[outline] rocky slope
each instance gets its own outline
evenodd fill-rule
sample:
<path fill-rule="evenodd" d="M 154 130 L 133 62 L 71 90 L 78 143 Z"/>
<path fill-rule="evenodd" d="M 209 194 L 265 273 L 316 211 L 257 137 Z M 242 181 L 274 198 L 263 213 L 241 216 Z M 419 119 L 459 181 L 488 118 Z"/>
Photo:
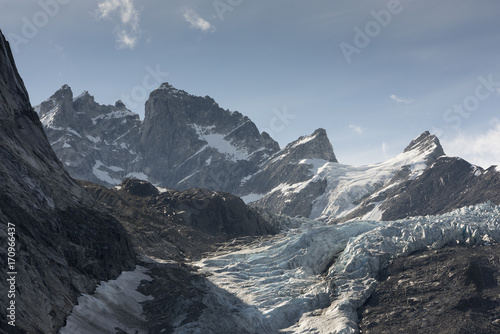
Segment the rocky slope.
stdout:
<path fill-rule="evenodd" d="M 230 241 L 237 243 L 239 237 L 243 241 L 248 241 L 259 236 L 274 234 L 280 232 L 278 228 L 262 218 L 260 214 L 254 209 L 246 206 L 242 200 L 234 195 L 203 189 L 190 189 L 183 191 L 163 188 L 158 189 L 146 181 L 135 179 L 125 179 L 120 185 L 112 189 L 85 181 L 80 182 L 85 189 L 99 202 L 105 205 L 108 209 L 123 225 L 127 229 L 137 251 L 142 254 L 165 260 L 173 260 L 184 263 L 187 259 L 199 258 L 203 253 L 216 250 L 219 244 Z"/>
<path fill-rule="evenodd" d="M 1 307 L 5 311 L 10 300 L 15 300 L 16 310 L 16 327 L 8 325 L 6 316 L 0 317 L 0 328 L 10 333 L 54 333 L 61 327 L 80 293 L 93 291 L 97 282 L 115 277 L 123 270 L 134 268 L 135 255 L 126 232 L 116 219 L 98 208 L 95 202 L 69 176 L 52 150 L 37 116 L 30 104 L 28 94 L 16 68 L 9 45 L 0 32 L 0 216 L 2 240 L 15 236 L 15 267 L 10 270 L 15 272 L 15 297 L 7 301 L 7 271 L 5 266 L 0 273 L 2 297 Z M 15 235 L 7 235 L 8 229 L 9 224 L 15 225 Z M 0 250 L 3 259 L 7 261 L 7 246 Z"/>
<path fill-rule="evenodd" d="M 360 329 L 363 334 L 392 333 L 400 332 L 417 334 L 422 333 L 476 333 L 491 334 L 500 333 L 500 287 L 498 279 L 500 272 L 500 244 L 483 246 L 469 247 L 450 246 L 442 249 L 416 253 L 407 257 L 393 260 L 388 268 L 382 271 L 378 278 L 379 283 L 370 297 L 359 311 L 360 321 Z"/>

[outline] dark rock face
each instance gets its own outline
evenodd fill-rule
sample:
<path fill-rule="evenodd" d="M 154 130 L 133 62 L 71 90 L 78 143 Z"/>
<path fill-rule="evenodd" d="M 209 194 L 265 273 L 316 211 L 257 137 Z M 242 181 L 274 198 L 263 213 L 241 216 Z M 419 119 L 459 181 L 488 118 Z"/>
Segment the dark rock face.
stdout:
<path fill-rule="evenodd" d="M 104 204 L 125 227 L 131 236 L 134 245 L 139 252 L 159 258 L 183 261 L 187 258 L 198 258 L 204 252 L 213 251 L 218 243 L 226 242 L 234 238 L 250 236 L 258 236 L 276 233 L 280 230 L 263 219 L 255 209 L 246 206 L 242 200 L 234 195 L 202 189 L 189 189 L 185 191 L 179 191 L 168 189 L 161 193 L 149 183 L 135 179 L 125 179 L 117 188 L 110 189 L 88 182 L 81 182 L 87 191 L 98 201 Z"/>
<path fill-rule="evenodd" d="M 140 169 L 162 184 L 178 189 L 196 187 L 233 192 L 242 178 L 257 171 L 257 166 L 279 149 L 277 143 L 265 134 L 260 134 L 253 122 L 239 113 L 221 109 L 212 98 L 194 96 L 174 88 L 168 84 L 164 84 L 151 94 L 146 105 L 141 144 L 143 159 L 140 164 Z"/>
<path fill-rule="evenodd" d="M 311 170 L 315 160 L 320 160 L 326 162 L 337 162 L 332 146 L 324 129 L 319 129 L 309 136 L 304 136 L 289 144 L 284 148 L 272 156 L 261 169 L 242 184 L 237 193 L 242 196 L 250 194 L 268 194 L 261 199 L 255 202 L 254 205 L 272 209 L 273 211 L 292 216 L 300 215 L 305 216 L 309 216 L 311 209 L 313 199 L 324 193 L 326 186 L 326 180 L 320 180 L 316 182 L 309 183 L 299 194 L 294 193 L 289 196 L 280 192 L 273 192 L 272 190 L 281 185 L 290 185 L 310 180 L 315 175 Z"/>
<path fill-rule="evenodd" d="M 414 180 L 410 180 L 393 190 L 394 194 L 388 194 L 389 199 L 383 204 L 384 212 L 382 216 L 383 220 L 393 220 L 403 218 L 408 216 L 433 215 L 449 212 L 457 208 L 492 201 L 495 205 L 500 205 L 500 173 L 493 167 L 485 171 L 478 167 L 474 166 L 462 159 L 449 157 L 441 157 L 419 177 Z"/>
<path fill-rule="evenodd" d="M 417 253 L 408 257 L 393 260 L 392 264 L 381 274 L 380 281 L 374 292 L 359 311 L 361 332 L 365 334 L 388 333 L 482 333 L 489 334 L 500 333 L 500 287 L 498 278 L 500 274 L 500 245 L 492 246 L 460 247 L 455 246 L 442 249 Z"/>
<path fill-rule="evenodd" d="M 71 310 L 79 294 L 92 292 L 98 282 L 116 277 L 121 271 L 133 268 L 135 261 L 134 251 L 125 231 L 116 219 L 102 211 L 99 207 L 68 175 L 52 150 L 36 114 L 30 104 L 28 95 L 16 68 L 9 45 L 0 32 L 0 219 L 2 240 L 7 239 L 7 223 L 15 225 L 15 244 L 16 297 L 16 328 L 9 327 L 6 316 L 0 317 L 0 327 L 8 332 L 55 333 L 64 324 L 64 320 Z M 0 275 L 2 291 L 7 291 L 7 271 L 3 269 Z M 2 297 L 1 308 L 6 310 L 8 301 L 5 293 Z M 3 246 L 0 252 L 3 259 L 7 259 L 7 248 Z"/>
<path fill-rule="evenodd" d="M 133 161 L 137 159 L 136 146 L 139 139 L 140 121 L 139 116 L 126 109 L 121 101 L 117 101 L 114 106 L 103 106 L 95 102 L 93 97 L 86 92 L 75 98 L 70 87 L 65 85 L 51 97 L 36 108 L 53 149 L 72 177 L 110 185 L 114 183 L 118 183 L 132 171 L 123 166 L 133 166 Z"/>

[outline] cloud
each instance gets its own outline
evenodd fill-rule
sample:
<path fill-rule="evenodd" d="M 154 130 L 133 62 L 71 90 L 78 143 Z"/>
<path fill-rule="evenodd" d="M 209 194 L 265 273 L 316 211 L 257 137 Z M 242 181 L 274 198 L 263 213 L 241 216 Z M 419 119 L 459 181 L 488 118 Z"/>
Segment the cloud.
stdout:
<path fill-rule="evenodd" d="M 458 134 L 455 138 L 448 140 L 443 140 L 443 146 L 446 153 L 451 156 L 457 156 L 463 158 L 471 163 L 487 168 L 492 165 L 500 165 L 500 120 L 495 118 L 490 121 L 491 127 L 486 133 L 484 133 L 477 135 L 472 135 Z"/>
<path fill-rule="evenodd" d="M 134 49 L 139 39 L 140 31 L 139 25 L 140 19 L 139 11 L 134 7 L 134 0 L 106 0 L 99 3 L 95 15 L 98 20 L 105 19 L 116 21 L 116 17 L 118 18 L 118 22 L 115 28 L 115 33 L 118 45 L 118 48 L 125 48 Z"/>
<path fill-rule="evenodd" d="M 190 24 L 192 28 L 199 29 L 203 31 L 215 31 L 215 27 L 209 23 L 209 22 L 202 18 L 192 9 L 184 9 L 183 12 L 183 16 L 186 21 Z"/>
<path fill-rule="evenodd" d="M 353 125 L 349 125 L 349 129 L 351 129 L 354 133 L 359 134 L 359 135 L 363 133 L 363 129 L 359 126 Z"/>
<path fill-rule="evenodd" d="M 414 102 L 413 100 L 409 99 L 404 99 L 397 96 L 393 94 L 393 95 L 390 96 L 391 99 L 396 102 L 399 103 L 409 104 Z"/>

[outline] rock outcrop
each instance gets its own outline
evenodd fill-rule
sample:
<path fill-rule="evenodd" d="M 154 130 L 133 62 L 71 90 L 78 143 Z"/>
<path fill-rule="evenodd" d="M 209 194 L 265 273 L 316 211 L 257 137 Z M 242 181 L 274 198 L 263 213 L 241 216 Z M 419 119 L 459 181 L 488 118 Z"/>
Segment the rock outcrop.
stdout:
<path fill-rule="evenodd" d="M 88 182 L 81 182 L 85 189 L 98 201 L 106 206 L 109 210 L 127 229 L 138 252 L 158 258 L 181 261 L 200 257 L 203 253 L 216 250 L 218 244 L 238 238 L 244 239 L 277 233 L 279 229 L 264 220 L 256 210 L 248 206 L 239 198 L 231 194 L 202 189 L 193 188 L 183 191 L 163 188 L 161 192 L 155 187 L 146 181 L 135 179 L 125 179 L 120 185 L 112 189 Z"/>
<path fill-rule="evenodd" d="M 80 294 L 92 292 L 98 282 L 116 277 L 122 270 L 134 268 L 135 260 L 134 251 L 124 229 L 115 218 L 104 212 L 68 174 L 52 150 L 37 115 L 30 104 L 28 94 L 16 68 L 9 44 L 0 31 L 0 239 L 14 238 L 15 264 L 7 270 L 5 266 L 0 274 L 2 296 L 1 307 L 5 312 L 8 303 L 15 302 L 15 327 L 8 324 L 5 316 L 0 317 L 0 328 L 10 333 L 56 333 L 63 324 Z M 7 247 L 1 247 L 0 254 L 7 264 Z M 7 299 L 7 293 L 13 286 L 15 297 Z M 8 285 L 7 278 L 15 277 L 15 285 Z"/>

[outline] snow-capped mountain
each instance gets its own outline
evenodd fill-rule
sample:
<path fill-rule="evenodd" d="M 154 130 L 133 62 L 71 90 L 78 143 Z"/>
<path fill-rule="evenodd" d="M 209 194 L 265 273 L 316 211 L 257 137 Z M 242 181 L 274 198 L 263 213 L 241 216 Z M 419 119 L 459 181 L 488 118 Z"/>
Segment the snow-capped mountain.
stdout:
<path fill-rule="evenodd" d="M 85 92 L 74 98 L 71 88 L 65 85 L 47 100 L 35 108 L 39 116 L 52 147 L 72 177 L 109 185 L 120 183 L 123 178 L 133 176 L 141 176 L 133 173 L 133 169 L 129 168 L 138 157 L 137 148 L 141 123 L 138 116 L 127 109 L 121 101 L 117 101 L 114 106 L 99 105 L 89 93 Z"/>
<path fill-rule="evenodd" d="M 401 154 L 384 162 L 365 166 L 353 166 L 339 163 L 325 130 L 319 129 L 308 136 L 303 136 L 281 149 L 276 142 L 265 133 L 260 133 L 252 121 L 239 113 L 221 109 L 211 97 L 198 97 L 164 83 L 147 99 L 144 122 L 119 101 L 113 106 L 101 106 L 86 92 L 75 98 L 68 86 L 64 86 L 49 99 L 36 108 L 55 152 L 73 177 L 110 186 L 118 185 L 124 177 L 134 177 L 152 182 L 157 185 L 181 190 L 196 187 L 229 192 L 242 197 L 247 203 L 268 209 L 275 213 L 319 219 L 337 223 L 353 219 L 397 219 L 409 216 L 442 213 L 467 205 L 477 204 L 489 199 L 500 204 L 500 198 L 496 189 L 500 183 L 498 170 L 493 167 L 485 171 L 460 159 L 446 157 L 437 137 L 426 132 L 415 138 Z"/>
<path fill-rule="evenodd" d="M 315 219 L 327 220 L 338 219 L 355 211 L 356 215 L 350 214 L 351 218 L 362 217 L 366 219 L 380 219 L 381 212 L 378 206 L 384 202 L 382 198 L 384 193 L 403 181 L 416 178 L 440 156 L 445 155 L 437 138 L 426 132 L 411 142 L 409 146 L 400 155 L 381 163 L 364 166 L 354 166 L 338 163 L 333 155 L 324 131 L 317 131 L 310 136 L 300 138 L 275 154 L 259 173 L 252 176 L 243 186 L 242 195 L 245 200 L 254 200 L 255 205 L 265 207 L 275 212 L 292 216 L 298 215 Z M 275 170 L 281 177 L 267 183 L 260 182 L 261 174 L 266 178 L 272 176 Z M 309 154 L 297 154 L 295 150 L 303 150 Z M 317 146 L 323 148 L 321 151 L 316 150 Z M 327 152 L 324 156 L 320 152 Z"/>
<path fill-rule="evenodd" d="M 165 83 L 151 93 L 146 103 L 145 116 L 141 132 L 140 147 L 141 159 L 137 164 L 138 168 L 151 178 L 150 180 L 164 186 L 183 189 L 197 187 L 234 193 L 234 189 L 242 178 L 257 171 L 259 165 L 280 148 L 266 133 L 260 133 L 252 121 L 238 112 L 232 112 L 220 108 L 214 100 L 209 97 L 196 97 Z"/>
<path fill-rule="evenodd" d="M 120 100 L 113 106 L 98 105 L 87 91 L 75 98 L 69 86 L 65 85 L 50 98 L 35 108 L 38 113 L 53 148 L 72 176 L 78 179 L 92 181 L 108 186 L 118 185 L 126 177 L 134 177 L 152 182 L 160 186 L 182 189 L 197 187 L 233 192 L 242 178 L 256 172 L 260 164 L 279 149 L 279 145 L 265 133 L 260 134 L 253 122 L 239 113 L 221 109 L 212 98 L 193 96 L 166 83 L 151 93 L 146 105 L 145 120 L 141 121 L 138 116 L 127 109 Z"/>

